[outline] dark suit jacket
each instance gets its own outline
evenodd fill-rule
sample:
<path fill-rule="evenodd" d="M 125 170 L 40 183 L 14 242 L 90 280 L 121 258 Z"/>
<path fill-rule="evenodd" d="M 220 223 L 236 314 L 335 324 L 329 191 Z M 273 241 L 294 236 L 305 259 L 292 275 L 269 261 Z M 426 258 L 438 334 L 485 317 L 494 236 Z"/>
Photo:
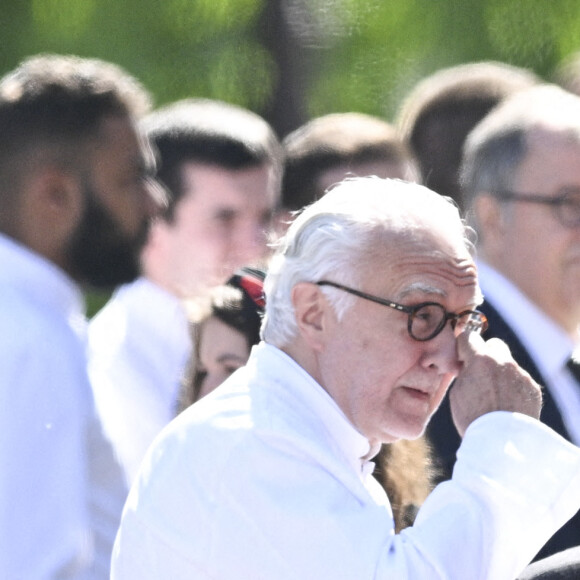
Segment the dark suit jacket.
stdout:
<path fill-rule="evenodd" d="M 432 445 L 436 465 L 438 469 L 437 480 L 442 481 L 450 478 L 457 451 L 461 441 L 453 423 L 450 410 L 448 397 L 445 398 L 440 408 L 434 415 L 427 429 L 427 434 Z M 487 316 L 489 323 L 489 327 L 485 335 L 486 339 L 497 337 L 507 343 L 515 360 L 531 375 L 533 379 L 541 385 L 546 384 L 534 362 L 516 335 L 499 314 L 489 303 L 485 302 L 480 308 Z M 580 545 L 580 511 L 553 536 L 535 558 L 539 559 L 574 546 Z M 544 404 L 539 419 L 567 439 L 571 440 L 554 401 L 547 389 L 543 389 Z"/>
<path fill-rule="evenodd" d="M 524 571 L 518 578 L 518 580 L 580 580 L 580 547 L 575 547 L 556 554 L 533 563 L 527 567 Z"/>

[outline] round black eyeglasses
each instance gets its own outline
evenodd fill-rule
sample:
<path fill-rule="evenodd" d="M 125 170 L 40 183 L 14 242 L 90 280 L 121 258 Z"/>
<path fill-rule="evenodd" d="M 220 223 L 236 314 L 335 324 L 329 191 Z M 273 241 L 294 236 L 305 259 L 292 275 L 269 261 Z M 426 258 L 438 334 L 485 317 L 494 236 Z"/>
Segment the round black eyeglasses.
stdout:
<path fill-rule="evenodd" d="M 482 334 L 487 328 L 487 318 L 482 312 L 475 310 L 468 310 L 458 313 L 447 312 L 441 304 L 434 302 L 421 303 L 414 306 L 407 306 L 374 296 L 338 283 L 323 280 L 315 283 L 319 286 L 331 286 L 367 300 L 392 308 L 408 315 L 408 322 L 407 329 L 409 334 L 414 340 L 421 341 L 431 340 L 441 332 L 449 321 L 456 336 L 467 330 Z"/>
<path fill-rule="evenodd" d="M 580 189 L 576 188 L 564 188 L 556 196 L 548 196 L 536 194 L 530 194 L 518 193 L 507 190 L 494 192 L 495 197 L 503 201 L 535 203 L 550 206 L 559 222 L 565 227 L 572 228 L 580 226 Z"/>

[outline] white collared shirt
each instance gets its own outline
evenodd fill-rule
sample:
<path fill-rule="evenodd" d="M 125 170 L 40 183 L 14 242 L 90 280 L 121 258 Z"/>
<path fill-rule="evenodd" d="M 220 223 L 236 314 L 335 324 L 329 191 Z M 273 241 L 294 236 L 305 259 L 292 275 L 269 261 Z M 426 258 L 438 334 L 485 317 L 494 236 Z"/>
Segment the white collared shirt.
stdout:
<path fill-rule="evenodd" d="M 232 375 L 224 384 L 176 418 L 149 449 L 126 505 L 113 556 L 112 580 L 155 580 L 166 577 L 175 580 L 356 580 L 431 580 L 497 580 L 515 578 L 555 530 L 580 507 L 580 450 L 540 423 L 524 415 L 496 411 L 478 419 L 467 429 L 452 480 L 439 485 L 421 508 L 414 526 L 395 536 L 391 508 L 384 491 L 367 471 L 369 443 L 350 423 L 331 397 L 291 358 L 273 346 L 263 343 L 253 348 L 247 365 Z"/>
<path fill-rule="evenodd" d="M 185 308 L 179 299 L 146 278 L 140 278 L 134 282 L 123 286 L 116 291 L 111 299 L 91 321 L 89 327 L 89 372 L 99 415 L 126 474 L 127 482 L 131 484 L 147 449 L 159 432 L 175 415 L 180 384 L 191 349 L 191 340 Z"/>
<path fill-rule="evenodd" d="M 513 330 L 534 361 L 539 371 L 546 381 L 545 387 L 549 389 L 573 442 L 580 446 L 580 390 L 579 385 L 566 367 L 566 364 L 576 346 L 566 332 L 523 294 L 510 280 L 481 260 L 478 264 L 480 284 L 485 297 Z"/>
<path fill-rule="evenodd" d="M 84 339 L 86 323 L 84 316 L 82 295 L 74 283 L 55 265 L 5 236 L 0 235 L 0 442 L 0 578 L 14 580 L 43 580 L 56 578 L 104 580 L 108 578 L 111 549 L 126 491 L 121 474 L 96 418 L 87 375 Z"/>

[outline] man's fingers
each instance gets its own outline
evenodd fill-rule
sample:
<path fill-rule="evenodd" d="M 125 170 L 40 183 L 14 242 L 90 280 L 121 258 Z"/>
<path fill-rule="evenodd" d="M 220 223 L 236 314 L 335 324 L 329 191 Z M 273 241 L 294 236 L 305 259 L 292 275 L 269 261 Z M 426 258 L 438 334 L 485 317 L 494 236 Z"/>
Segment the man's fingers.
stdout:
<path fill-rule="evenodd" d="M 501 363 L 506 363 L 512 361 L 513 359 L 509 348 L 505 342 L 498 338 L 492 338 L 484 343 L 486 354 Z"/>
<path fill-rule="evenodd" d="M 489 412 L 500 410 L 520 412 L 538 418 L 541 404 L 541 391 L 528 374 L 519 367 L 513 358 L 507 345 L 499 339 L 495 338 L 485 341 L 475 333 L 463 333 L 458 337 L 457 344 L 458 357 L 463 361 L 463 367 L 456 379 L 450 394 L 451 410 L 456 427 L 462 436 L 469 424 L 478 417 Z"/>
<path fill-rule="evenodd" d="M 505 342 L 497 338 L 492 338 L 486 341 L 476 332 L 464 332 L 457 338 L 457 345 L 458 357 L 464 364 L 468 364 L 477 355 L 483 356 L 487 355 L 500 363 L 510 362 L 512 358 L 509 348 Z"/>

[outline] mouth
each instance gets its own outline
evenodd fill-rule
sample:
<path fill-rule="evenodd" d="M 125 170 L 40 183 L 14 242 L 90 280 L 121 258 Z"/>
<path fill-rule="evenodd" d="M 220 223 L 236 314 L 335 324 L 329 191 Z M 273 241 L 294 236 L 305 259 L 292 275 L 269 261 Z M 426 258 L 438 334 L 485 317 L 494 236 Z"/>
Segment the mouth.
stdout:
<path fill-rule="evenodd" d="M 407 386 L 404 386 L 400 388 L 409 396 L 416 400 L 421 401 L 427 402 L 430 400 L 431 396 L 430 392 L 419 388 Z"/>

